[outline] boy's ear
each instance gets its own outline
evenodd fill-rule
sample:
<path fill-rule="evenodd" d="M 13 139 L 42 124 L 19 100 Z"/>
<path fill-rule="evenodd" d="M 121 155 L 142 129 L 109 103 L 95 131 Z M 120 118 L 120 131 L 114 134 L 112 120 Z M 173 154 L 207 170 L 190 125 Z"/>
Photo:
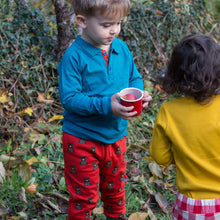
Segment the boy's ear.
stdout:
<path fill-rule="evenodd" d="M 76 17 L 76 21 L 78 25 L 82 28 L 86 28 L 86 20 L 85 16 L 81 15 L 77 15 Z"/>

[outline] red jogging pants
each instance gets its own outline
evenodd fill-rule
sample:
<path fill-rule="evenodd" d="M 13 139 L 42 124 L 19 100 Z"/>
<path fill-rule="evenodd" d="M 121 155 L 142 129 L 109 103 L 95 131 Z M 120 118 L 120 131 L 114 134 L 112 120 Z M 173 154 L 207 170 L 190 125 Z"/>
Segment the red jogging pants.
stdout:
<path fill-rule="evenodd" d="M 71 220 L 80 220 L 85 219 L 90 220 L 92 210 L 96 207 L 99 196 L 99 189 L 101 193 L 101 199 L 104 204 L 104 214 L 109 217 L 116 218 L 122 217 L 126 213 L 125 202 L 125 195 L 124 186 L 127 181 L 126 170 L 126 139 L 125 137 L 113 144 L 105 144 L 100 142 L 83 140 L 64 132 L 63 135 L 63 148 L 65 175 L 65 179 L 67 188 L 71 195 L 69 202 L 68 219 Z"/>

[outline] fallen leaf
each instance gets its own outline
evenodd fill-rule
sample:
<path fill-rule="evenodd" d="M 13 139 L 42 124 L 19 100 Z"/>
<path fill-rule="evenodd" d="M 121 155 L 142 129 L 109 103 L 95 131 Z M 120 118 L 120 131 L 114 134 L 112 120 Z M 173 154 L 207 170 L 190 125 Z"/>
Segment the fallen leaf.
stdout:
<path fill-rule="evenodd" d="M 167 182 L 166 184 L 165 182 L 164 188 L 167 189 L 172 187 L 172 185 L 171 184 Z"/>
<path fill-rule="evenodd" d="M 54 88 L 52 87 L 50 87 L 47 92 L 46 97 L 47 99 L 51 99 L 50 92 L 51 94 L 54 90 Z"/>
<path fill-rule="evenodd" d="M 19 115 L 24 116 L 26 114 L 30 116 L 34 115 L 33 114 L 33 109 L 29 107 L 25 109 L 18 113 Z"/>
<path fill-rule="evenodd" d="M 16 160 L 16 159 L 17 158 L 6 155 L 2 154 L 1 156 L 0 154 L 0 161 L 2 162 L 6 162 Z"/>
<path fill-rule="evenodd" d="M 21 218 L 22 219 L 27 220 L 28 218 L 27 214 L 26 213 L 22 211 L 23 212 L 18 212 L 18 213 Z"/>
<path fill-rule="evenodd" d="M 155 199 L 162 210 L 166 213 L 168 212 L 167 209 L 168 203 L 165 197 L 161 194 L 157 192 L 155 194 L 154 193 Z"/>
<path fill-rule="evenodd" d="M 32 194 L 36 192 L 36 189 L 38 184 L 36 183 L 32 183 L 34 184 L 30 184 L 26 189 L 28 191 Z"/>
<path fill-rule="evenodd" d="M 3 93 L 0 97 L 0 103 L 4 103 L 8 102 L 8 98 L 6 94 L 7 93 Z"/>
<path fill-rule="evenodd" d="M 157 164 L 153 162 L 151 163 L 149 163 L 149 168 L 152 174 L 154 174 L 158 177 L 163 178 L 162 170 L 160 166 Z"/>
<path fill-rule="evenodd" d="M 93 210 L 93 214 L 103 214 L 104 212 L 103 207 L 97 207 Z"/>
<path fill-rule="evenodd" d="M 13 160 L 8 160 L 7 167 L 7 169 L 9 169 L 14 166 L 17 165 L 19 165 L 25 163 L 23 159 L 21 157 L 17 157 Z"/>
<path fill-rule="evenodd" d="M 0 91 L 0 103 L 11 102 L 11 98 L 10 98 L 12 95 L 12 93 L 8 92 L 9 91 L 5 88 L 2 88 L 1 86 Z"/>
<path fill-rule="evenodd" d="M 152 210 L 148 207 L 148 213 L 151 220 L 157 220 L 157 219 Z"/>
<path fill-rule="evenodd" d="M 42 146 L 41 145 L 39 146 L 34 148 L 35 151 L 37 155 L 40 155 L 41 153 Z"/>
<path fill-rule="evenodd" d="M 19 198 L 20 200 L 25 202 L 26 203 L 27 203 L 26 194 L 25 195 L 25 190 L 22 186 L 21 188 L 21 192 L 19 196 Z"/>
<path fill-rule="evenodd" d="M 55 115 L 49 119 L 49 122 L 51 122 L 55 120 L 62 120 L 63 118 L 63 116 L 61 115 Z"/>
<path fill-rule="evenodd" d="M 153 183 L 154 181 L 158 179 L 158 178 L 153 172 L 153 176 L 151 178 L 150 176 L 149 183 Z"/>
<path fill-rule="evenodd" d="M 40 1 L 39 3 L 34 4 L 34 8 L 39 8 L 41 6 L 43 6 L 41 5 L 46 3 L 46 0 L 42 0 L 44 1 Z"/>
<path fill-rule="evenodd" d="M 40 161 L 35 157 L 34 157 L 30 158 L 30 159 L 25 162 L 30 166 L 34 163 L 39 163 Z"/>
<path fill-rule="evenodd" d="M 143 184 L 144 188 L 148 190 L 146 191 L 148 191 L 150 195 L 154 195 L 154 192 L 149 188 L 145 182 L 145 179 L 142 177 L 144 176 L 140 177 L 139 176 L 139 181 Z"/>
<path fill-rule="evenodd" d="M 7 209 L 1 206 L 0 207 L 0 216 L 6 215 L 8 213 Z"/>
<path fill-rule="evenodd" d="M 50 132 L 49 127 L 50 126 L 45 123 L 47 122 L 40 122 L 38 119 L 38 121 L 33 123 L 32 125 L 31 123 L 31 127 L 37 132 L 41 134 L 46 134 Z"/>
<path fill-rule="evenodd" d="M 164 183 L 164 181 L 163 180 L 158 178 L 158 177 L 153 178 L 152 176 L 149 180 L 149 183 L 153 183 L 158 187 L 163 187 Z"/>
<path fill-rule="evenodd" d="M 31 141 L 34 143 L 44 141 L 46 138 L 47 137 L 43 134 L 38 133 L 34 131 L 32 131 L 30 136 L 29 139 Z"/>
<path fill-rule="evenodd" d="M 19 63 L 23 66 L 21 67 L 27 68 L 28 66 L 24 64 L 24 61 L 22 61 Z"/>
<path fill-rule="evenodd" d="M 143 158 L 140 154 L 133 152 L 131 152 L 132 158 L 133 158 L 137 161 L 141 161 Z"/>
<path fill-rule="evenodd" d="M 129 176 L 133 177 L 131 176 L 137 176 L 142 174 L 142 171 L 137 167 L 134 166 L 130 167 L 130 169 Z"/>
<path fill-rule="evenodd" d="M 5 169 L 2 162 L 0 162 L 0 183 L 2 183 L 2 182 L 5 177 Z"/>
<path fill-rule="evenodd" d="M 156 11 L 157 15 L 163 15 L 163 12 L 159 10 Z"/>
<path fill-rule="evenodd" d="M 51 98 L 47 99 L 44 94 L 45 93 L 39 93 L 38 96 L 37 101 L 41 103 L 47 104 L 51 104 L 55 101 Z"/>
<path fill-rule="evenodd" d="M 6 216 L 6 220 L 20 220 L 20 216 Z"/>
<path fill-rule="evenodd" d="M 155 89 L 161 91 L 159 92 L 164 92 L 164 91 L 158 83 L 155 87 Z"/>
<path fill-rule="evenodd" d="M 152 161 L 152 157 L 148 156 L 150 157 L 144 157 L 143 159 L 147 162 L 148 162 Z"/>
<path fill-rule="evenodd" d="M 19 170 L 19 174 L 22 178 L 24 181 L 29 181 L 31 178 L 31 169 L 30 165 L 29 165 L 25 162 L 21 164 L 20 163 Z"/>
<path fill-rule="evenodd" d="M 129 216 L 128 220 L 145 220 L 146 218 L 149 214 L 148 213 L 144 213 L 136 212 L 138 213 L 134 213 Z"/>
<path fill-rule="evenodd" d="M 175 8 L 175 10 L 178 14 L 183 10 L 181 8 Z"/>

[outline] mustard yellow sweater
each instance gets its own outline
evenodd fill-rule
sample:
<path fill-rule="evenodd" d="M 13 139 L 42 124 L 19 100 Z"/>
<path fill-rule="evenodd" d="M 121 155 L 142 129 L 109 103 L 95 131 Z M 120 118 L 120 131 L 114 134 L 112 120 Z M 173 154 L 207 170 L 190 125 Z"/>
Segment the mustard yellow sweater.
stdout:
<path fill-rule="evenodd" d="M 177 171 L 176 178 L 177 189 L 183 194 L 191 198 L 198 199 L 209 199 L 220 198 L 220 95 L 217 95 L 211 102 L 205 105 L 198 104 L 192 97 L 182 97 L 172 101 L 164 103 L 159 110 L 155 124 L 152 141 L 150 147 L 150 153 L 153 159 L 160 165 L 168 166 L 172 163 L 176 164 Z"/>

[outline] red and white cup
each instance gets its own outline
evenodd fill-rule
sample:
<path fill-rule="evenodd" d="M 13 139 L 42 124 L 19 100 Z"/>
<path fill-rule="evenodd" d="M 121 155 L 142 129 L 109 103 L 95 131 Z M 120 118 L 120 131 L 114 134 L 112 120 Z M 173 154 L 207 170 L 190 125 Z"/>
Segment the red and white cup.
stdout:
<path fill-rule="evenodd" d="M 120 91 L 120 101 L 122 105 L 127 107 L 134 106 L 134 109 L 133 107 L 132 112 L 135 111 L 137 112 L 134 116 L 141 114 L 142 110 L 142 106 L 143 92 L 142 90 L 132 87 L 128 87 L 130 88 L 126 88 Z M 135 96 L 135 99 L 133 100 L 128 100 L 126 97 L 127 93 L 128 94 L 131 94 Z M 132 99 L 132 96 L 130 95 L 131 97 Z"/>

